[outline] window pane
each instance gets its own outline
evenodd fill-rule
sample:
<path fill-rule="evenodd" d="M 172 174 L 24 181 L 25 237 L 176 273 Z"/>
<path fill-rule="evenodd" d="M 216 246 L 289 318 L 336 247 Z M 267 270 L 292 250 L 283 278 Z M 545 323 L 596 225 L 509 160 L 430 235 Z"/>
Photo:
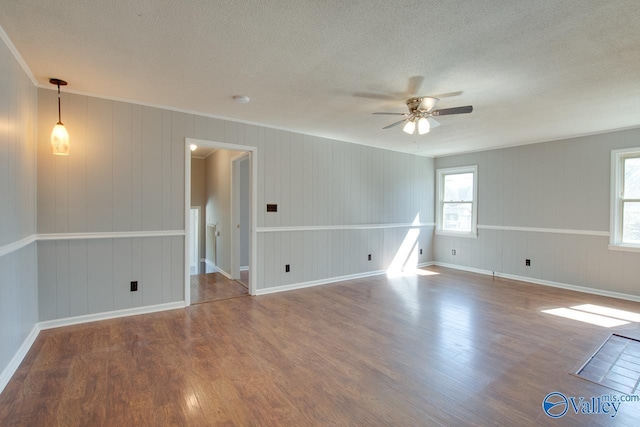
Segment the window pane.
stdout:
<path fill-rule="evenodd" d="M 623 210 L 623 243 L 640 244 L 640 202 L 625 202 Z"/>
<path fill-rule="evenodd" d="M 462 231 L 469 232 L 471 231 L 472 217 L 472 203 L 444 203 L 443 208 L 443 230 L 454 231 Z"/>
<path fill-rule="evenodd" d="M 444 201 L 473 201 L 473 173 L 463 173 L 459 174 L 447 174 L 444 178 Z"/>
<path fill-rule="evenodd" d="M 631 199 L 640 199 L 640 158 L 630 158 L 624 160 L 624 170 L 625 174 L 624 181 L 624 198 Z"/>

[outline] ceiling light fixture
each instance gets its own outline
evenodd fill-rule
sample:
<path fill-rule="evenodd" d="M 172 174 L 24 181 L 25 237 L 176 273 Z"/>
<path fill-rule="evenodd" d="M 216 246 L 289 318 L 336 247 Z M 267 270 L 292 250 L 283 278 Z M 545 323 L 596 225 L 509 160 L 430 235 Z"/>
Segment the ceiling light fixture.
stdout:
<path fill-rule="evenodd" d="M 248 96 L 238 95 L 234 96 L 233 97 L 234 101 L 239 104 L 245 104 L 249 103 L 250 99 Z"/>
<path fill-rule="evenodd" d="M 413 120 L 409 120 L 405 125 L 403 128 L 403 131 L 408 134 L 412 135 L 415 131 L 415 123 Z"/>
<path fill-rule="evenodd" d="M 425 117 L 421 117 L 418 121 L 418 134 L 423 135 L 430 132 L 430 125 L 429 120 Z"/>
<path fill-rule="evenodd" d="M 193 152 L 194 151 L 198 148 L 196 144 L 191 144 L 190 146 L 190 150 Z"/>
<path fill-rule="evenodd" d="M 51 134 L 51 147 L 53 155 L 69 155 L 70 147 L 69 134 L 61 121 L 60 100 L 60 86 L 68 85 L 66 81 L 54 78 L 50 78 L 49 82 L 54 85 L 57 85 L 58 95 L 58 113 L 59 119 L 57 123 L 54 127 Z"/>

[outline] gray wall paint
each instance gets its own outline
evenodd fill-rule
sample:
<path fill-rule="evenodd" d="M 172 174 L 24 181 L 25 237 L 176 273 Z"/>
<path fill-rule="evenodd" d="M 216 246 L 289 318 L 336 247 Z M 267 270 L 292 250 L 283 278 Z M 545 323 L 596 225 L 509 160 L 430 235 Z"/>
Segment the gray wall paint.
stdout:
<path fill-rule="evenodd" d="M 433 159 L 420 157 L 283 131 L 132 104 L 63 93 L 62 113 L 71 137 L 71 155 L 67 158 L 50 156 L 48 145 L 49 128 L 55 121 L 56 93 L 50 90 L 38 89 L 38 110 L 38 233 L 111 231 L 182 230 L 184 225 L 184 137 L 258 147 L 258 227 L 313 225 L 350 225 L 412 222 L 418 214 L 422 222 L 433 222 Z M 169 238 L 106 239 L 102 241 L 45 241 L 38 253 L 39 290 L 44 299 L 40 306 L 41 320 L 182 300 L 182 280 L 177 274 L 183 267 L 184 237 Z M 258 233 L 258 287 L 262 288 L 382 269 L 398 248 L 408 229 L 325 231 Z M 422 262 L 432 260 L 431 228 L 421 231 Z M 223 238 L 229 235 L 230 218 L 218 218 Z M 133 296 L 128 289 L 130 280 L 140 280 L 140 291 Z M 266 202 L 279 204 L 278 214 L 266 214 Z M 219 266 L 228 271 L 227 261 L 218 259 Z M 284 274 L 284 263 L 291 264 L 291 273 Z M 366 261 L 367 253 L 373 253 L 373 262 Z M 229 173 L 222 169 L 217 172 L 227 177 Z M 129 249 L 133 258 L 126 259 Z"/>
<path fill-rule="evenodd" d="M 240 162 L 240 205 L 239 209 L 240 223 L 240 267 L 249 266 L 249 257 L 250 221 L 250 180 L 251 176 L 250 161 L 248 158 Z"/>
<path fill-rule="evenodd" d="M 35 88 L 4 43 L 0 43 L 0 124 L 0 206 L 0 247 L 35 234 L 35 142 L 37 101 Z M 37 322 L 36 242 L 0 257 L 0 372 L 3 372 Z M 56 121 L 52 121 L 48 130 L 49 135 Z"/>
<path fill-rule="evenodd" d="M 200 206 L 199 229 L 199 254 L 201 258 L 205 258 L 205 218 L 206 196 L 205 173 L 205 159 L 193 158 L 191 160 L 191 206 Z"/>
<path fill-rule="evenodd" d="M 609 231 L 610 187 L 610 152 L 614 149 L 640 146 L 640 129 L 636 129 L 544 143 L 435 159 L 437 168 L 478 164 L 478 224 L 489 225 L 600 231 Z M 533 278 L 609 291 L 640 295 L 640 253 L 608 251 L 608 237 L 555 234 L 525 231 L 480 230 L 477 239 L 456 238 L 437 235 L 435 245 L 436 261 Z M 531 259 L 531 267 L 525 267 L 525 258 Z M 457 255 L 451 256 L 451 249 L 456 249 Z"/>

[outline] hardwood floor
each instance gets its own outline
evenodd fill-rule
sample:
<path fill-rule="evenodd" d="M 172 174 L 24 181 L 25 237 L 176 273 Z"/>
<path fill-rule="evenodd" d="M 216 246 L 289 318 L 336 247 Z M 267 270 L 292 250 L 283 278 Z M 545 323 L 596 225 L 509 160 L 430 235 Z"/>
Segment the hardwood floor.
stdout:
<path fill-rule="evenodd" d="M 190 275 L 191 299 L 192 304 L 214 301 L 248 295 L 248 288 L 234 280 L 229 279 L 220 273 L 205 273 L 207 274 Z"/>
<path fill-rule="evenodd" d="M 640 313 L 640 304 L 434 267 L 427 269 L 435 274 L 391 279 L 381 276 L 257 297 L 234 298 L 172 311 L 105 321 L 43 331 L 0 398 L 0 426 L 42 426 L 249 425 L 382 425 L 405 426 L 432 425 L 500 425 L 511 426 L 556 425 L 639 425 L 640 403 L 622 403 L 617 416 L 574 414 L 571 408 L 564 417 L 552 420 L 542 411 L 542 399 L 552 391 L 589 399 L 612 391 L 569 374 L 612 332 L 639 334 L 639 323 L 633 322 L 611 329 L 548 314 L 540 310 L 591 304 Z"/>

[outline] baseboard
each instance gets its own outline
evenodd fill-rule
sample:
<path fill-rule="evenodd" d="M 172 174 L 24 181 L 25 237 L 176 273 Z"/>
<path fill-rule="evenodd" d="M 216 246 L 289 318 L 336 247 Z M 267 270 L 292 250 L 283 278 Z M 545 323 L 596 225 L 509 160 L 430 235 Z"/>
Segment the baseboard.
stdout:
<path fill-rule="evenodd" d="M 22 362 L 24 358 L 35 341 L 40 331 L 39 324 L 35 324 L 29 334 L 25 339 L 22 344 L 9 363 L 5 368 L 0 375 L 0 394 L 2 392 Z"/>
<path fill-rule="evenodd" d="M 247 271 L 249 270 L 249 266 L 241 266 L 240 269 L 240 271 Z"/>
<path fill-rule="evenodd" d="M 184 301 L 176 302 L 119 310 L 99 313 L 72 317 L 41 322 L 38 325 L 41 330 L 49 329 L 98 321 L 138 315 L 184 308 L 185 306 Z"/>
<path fill-rule="evenodd" d="M 569 290 L 596 295 L 632 301 L 636 302 L 640 302 L 640 296 L 611 291 L 604 290 L 568 284 L 523 276 L 499 272 L 495 272 L 495 276 L 513 280 L 521 281 L 541 285 Z M 486 275 L 494 275 L 493 271 L 439 262 L 435 262 L 434 265 Z"/>
<path fill-rule="evenodd" d="M 344 281 L 351 280 L 385 274 L 387 273 L 387 270 L 378 270 L 376 271 L 372 271 L 322 279 L 275 287 L 260 289 L 256 290 L 256 295 L 263 295 L 311 287 L 334 283 Z M 417 267 L 424 267 L 433 265 L 433 262 L 425 262 L 417 265 Z"/>
<path fill-rule="evenodd" d="M 227 279 L 234 280 L 230 274 L 223 270 L 219 267 L 216 267 L 217 272 L 218 272 L 227 278 Z"/>

